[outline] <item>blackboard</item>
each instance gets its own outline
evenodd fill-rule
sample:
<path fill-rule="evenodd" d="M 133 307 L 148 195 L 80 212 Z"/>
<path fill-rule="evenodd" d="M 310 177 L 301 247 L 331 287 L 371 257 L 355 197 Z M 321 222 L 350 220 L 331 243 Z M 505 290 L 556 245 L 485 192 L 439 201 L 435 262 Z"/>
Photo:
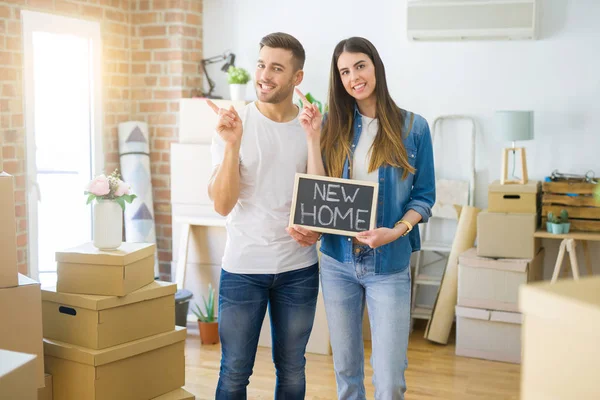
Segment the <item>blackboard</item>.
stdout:
<path fill-rule="evenodd" d="M 375 224 L 378 188 L 378 183 L 354 180 L 343 179 L 296 173 L 293 198 L 289 225 L 299 225 L 318 232 L 338 234 L 348 236 L 355 236 L 360 232 L 376 228 Z"/>

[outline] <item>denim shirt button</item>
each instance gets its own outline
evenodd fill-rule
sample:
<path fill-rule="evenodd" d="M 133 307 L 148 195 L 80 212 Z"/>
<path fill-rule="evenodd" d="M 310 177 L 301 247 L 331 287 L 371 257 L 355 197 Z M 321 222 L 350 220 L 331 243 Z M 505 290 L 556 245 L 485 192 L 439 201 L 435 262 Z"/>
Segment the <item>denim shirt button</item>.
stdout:
<path fill-rule="evenodd" d="M 351 238 L 346 239 L 349 241 L 351 241 Z"/>

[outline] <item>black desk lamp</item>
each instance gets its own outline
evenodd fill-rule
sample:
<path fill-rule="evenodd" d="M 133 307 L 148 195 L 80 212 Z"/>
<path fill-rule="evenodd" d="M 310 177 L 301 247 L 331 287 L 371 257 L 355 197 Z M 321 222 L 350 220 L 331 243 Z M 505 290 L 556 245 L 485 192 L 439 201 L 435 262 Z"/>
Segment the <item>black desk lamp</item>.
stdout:
<path fill-rule="evenodd" d="M 208 65 L 226 60 L 225 64 L 222 67 L 220 71 L 227 72 L 230 66 L 234 66 L 235 60 L 235 54 L 230 52 L 226 52 L 220 55 L 201 60 L 202 70 L 207 79 L 209 86 L 209 90 L 207 94 L 202 90 L 196 91 L 199 95 L 196 97 L 203 97 L 211 99 L 222 99 L 222 96 L 217 96 L 212 94 L 215 86 L 215 82 L 210 78 L 206 69 L 206 65 Z"/>

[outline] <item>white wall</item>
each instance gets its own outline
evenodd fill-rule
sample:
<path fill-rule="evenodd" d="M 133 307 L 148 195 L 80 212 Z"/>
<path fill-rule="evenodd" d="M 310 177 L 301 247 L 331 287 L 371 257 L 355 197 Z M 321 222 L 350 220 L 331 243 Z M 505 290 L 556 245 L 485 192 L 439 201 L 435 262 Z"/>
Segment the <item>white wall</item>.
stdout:
<path fill-rule="evenodd" d="M 600 3 L 596 0 L 540 0 L 540 39 L 536 41 L 492 41 L 457 43 L 421 43 L 407 41 L 405 30 L 406 1 L 383 0 L 359 1 L 354 0 L 338 1 L 308 0 L 301 2 L 277 0 L 204 0 L 204 57 L 210 57 L 230 48 L 237 56 L 237 64 L 253 72 L 260 38 L 269 32 L 282 31 L 292 34 L 302 42 L 306 50 L 305 79 L 300 88 L 325 101 L 330 58 L 334 47 L 339 40 L 351 36 L 364 36 L 373 42 L 379 51 L 385 64 L 391 93 L 399 106 L 421 114 L 430 121 L 442 114 L 459 113 L 473 116 L 478 120 L 476 206 L 487 207 L 487 183 L 499 178 L 501 149 L 509 145 L 495 136 L 492 123 L 493 111 L 499 109 L 529 109 L 535 111 L 535 140 L 526 143 L 530 179 L 541 179 L 555 169 L 565 172 L 584 173 L 591 168 L 600 176 L 600 165 L 597 154 L 600 147 Z M 217 82 L 217 93 L 228 98 L 227 78 L 218 65 L 209 66 L 212 78 Z M 556 256 L 555 243 L 547 243 L 546 276 Z M 456 154 L 437 152 L 436 157 L 454 159 Z M 254 99 L 254 92 L 247 99 Z"/>

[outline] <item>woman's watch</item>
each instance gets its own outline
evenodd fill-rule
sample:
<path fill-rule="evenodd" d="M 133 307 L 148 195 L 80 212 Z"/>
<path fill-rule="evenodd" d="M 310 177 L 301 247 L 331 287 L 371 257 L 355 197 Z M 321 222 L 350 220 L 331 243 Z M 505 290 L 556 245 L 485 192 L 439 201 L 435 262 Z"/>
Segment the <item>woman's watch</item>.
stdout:
<path fill-rule="evenodd" d="M 405 224 L 407 227 L 407 231 L 403 234 L 400 236 L 403 237 L 409 234 L 413 228 L 413 225 L 409 222 L 405 220 L 401 220 L 397 222 L 396 222 L 394 226 L 394 228 L 400 224 Z"/>

